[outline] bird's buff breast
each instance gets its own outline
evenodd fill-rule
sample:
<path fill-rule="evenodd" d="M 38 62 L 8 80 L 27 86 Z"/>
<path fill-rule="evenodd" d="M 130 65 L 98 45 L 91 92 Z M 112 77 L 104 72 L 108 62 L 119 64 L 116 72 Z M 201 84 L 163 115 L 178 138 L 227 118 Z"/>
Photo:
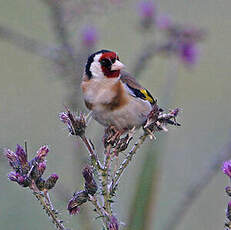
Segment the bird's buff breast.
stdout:
<path fill-rule="evenodd" d="M 147 116 L 151 110 L 151 106 L 150 103 L 134 97 L 130 96 L 124 88 L 120 80 L 109 79 L 104 81 L 90 81 L 82 83 L 82 89 L 85 102 L 88 108 L 93 111 L 93 118 L 103 125 L 106 126 L 113 125 L 120 129 L 129 129 L 133 127 L 140 127 L 146 120 Z"/>

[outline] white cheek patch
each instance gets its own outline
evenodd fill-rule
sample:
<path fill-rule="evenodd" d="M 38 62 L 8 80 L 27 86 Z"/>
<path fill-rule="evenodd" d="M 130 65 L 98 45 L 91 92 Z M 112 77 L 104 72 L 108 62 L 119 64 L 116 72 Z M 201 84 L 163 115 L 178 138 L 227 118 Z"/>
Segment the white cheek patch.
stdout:
<path fill-rule="evenodd" d="M 94 59 L 94 60 L 91 65 L 90 70 L 93 76 L 93 77 L 100 78 L 104 78 L 104 75 L 101 68 L 101 63 L 100 65 L 99 60 L 101 56 L 101 54 L 99 54 L 95 56 Z"/>

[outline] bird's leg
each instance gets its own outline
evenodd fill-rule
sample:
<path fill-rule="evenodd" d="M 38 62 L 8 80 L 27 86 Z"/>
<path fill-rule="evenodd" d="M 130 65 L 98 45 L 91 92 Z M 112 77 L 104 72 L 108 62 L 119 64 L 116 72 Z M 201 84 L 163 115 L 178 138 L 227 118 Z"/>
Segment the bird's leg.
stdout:
<path fill-rule="evenodd" d="M 114 149 L 113 153 L 113 157 L 115 157 L 115 164 L 113 174 L 113 178 L 119 166 L 119 153 L 125 151 L 127 148 L 135 133 L 135 127 L 133 127 L 128 133 L 125 137 L 121 138 L 120 139 L 117 143 Z"/>
<path fill-rule="evenodd" d="M 118 129 L 114 126 L 109 126 L 109 127 L 105 129 L 105 132 L 103 140 L 104 144 L 105 147 L 110 144 L 113 146 L 118 142 L 120 137 L 126 130 L 122 129 L 120 130 Z"/>

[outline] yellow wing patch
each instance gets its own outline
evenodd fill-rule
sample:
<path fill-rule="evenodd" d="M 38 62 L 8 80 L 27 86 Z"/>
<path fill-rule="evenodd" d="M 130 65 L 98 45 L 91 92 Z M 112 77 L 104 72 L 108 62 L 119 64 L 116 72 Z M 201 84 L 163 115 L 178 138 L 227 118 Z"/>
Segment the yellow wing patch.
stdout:
<path fill-rule="evenodd" d="M 141 89 L 140 92 L 146 97 L 144 99 L 149 101 L 150 103 L 154 103 L 153 98 L 152 97 L 148 95 L 148 93 L 145 89 Z"/>

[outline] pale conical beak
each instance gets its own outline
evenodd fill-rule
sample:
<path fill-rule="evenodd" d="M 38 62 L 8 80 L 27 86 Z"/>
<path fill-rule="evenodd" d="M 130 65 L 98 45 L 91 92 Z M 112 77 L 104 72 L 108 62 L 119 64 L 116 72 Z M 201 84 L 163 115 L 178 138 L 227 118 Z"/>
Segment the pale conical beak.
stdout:
<path fill-rule="evenodd" d="M 123 69 L 125 66 L 124 64 L 117 60 L 116 59 L 115 63 L 112 64 L 111 69 L 112 71 L 119 70 Z"/>

